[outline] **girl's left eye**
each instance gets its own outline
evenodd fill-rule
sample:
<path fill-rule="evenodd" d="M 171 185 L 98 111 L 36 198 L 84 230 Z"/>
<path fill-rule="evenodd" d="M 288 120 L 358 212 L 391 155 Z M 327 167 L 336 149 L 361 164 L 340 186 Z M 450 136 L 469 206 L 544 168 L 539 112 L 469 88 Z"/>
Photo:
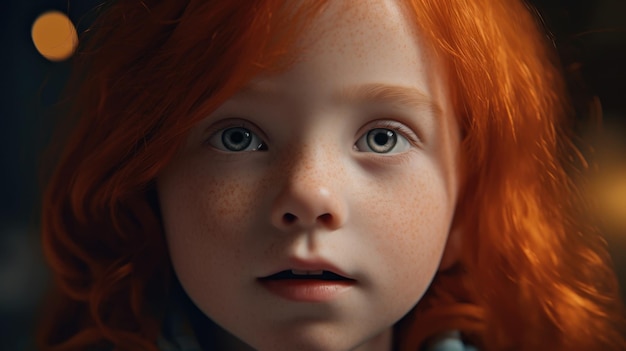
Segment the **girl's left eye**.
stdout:
<path fill-rule="evenodd" d="M 255 133 L 244 127 L 230 127 L 218 131 L 211 136 L 208 141 L 209 144 L 217 149 L 228 152 L 264 151 L 266 151 L 267 147 L 264 141 L 259 138 Z"/>
<path fill-rule="evenodd" d="M 400 153 L 408 150 L 411 146 L 410 142 L 403 136 L 393 129 L 383 128 L 376 128 L 370 130 L 358 139 L 355 145 L 358 152 L 372 152 L 382 154 L 391 154 Z"/>

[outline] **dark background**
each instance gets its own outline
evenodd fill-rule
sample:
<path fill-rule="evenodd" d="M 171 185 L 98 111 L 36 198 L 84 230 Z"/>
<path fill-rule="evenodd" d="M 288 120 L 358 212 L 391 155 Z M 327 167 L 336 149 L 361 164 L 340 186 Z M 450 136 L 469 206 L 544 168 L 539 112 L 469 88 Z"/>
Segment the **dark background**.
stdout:
<path fill-rule="evenodd" d="M 53 111 L 69 70 L 69 62 L 50 62 L 37 53 L 29 34 L 33 21 L 45 11 L 56 9 L 68 14 L 80 32 L 88 25 L 84 15 L 104 0 L 27 0 L 23 1 L 4 1 L 0 7 L 0 124 L 0 350 L 18 350 L 33 349 L 31 342 L 38 303 L 49 279 L 42 259 L 38 233 L 41 164 L 45 161 L 41 155 L 50 139 L 52 129 L 58 116 Z M 538 10 L 559 52 L 578 117 L 577 133 L 580 137 L 578 144 L 599 171 L 590 176 L 590 190 L 602 205 L 598 213 L 622 286 L 626 287 L 626 221 L 626 0 L 575 1 L 559 0 L 536 0 L 531 2 Z"/>

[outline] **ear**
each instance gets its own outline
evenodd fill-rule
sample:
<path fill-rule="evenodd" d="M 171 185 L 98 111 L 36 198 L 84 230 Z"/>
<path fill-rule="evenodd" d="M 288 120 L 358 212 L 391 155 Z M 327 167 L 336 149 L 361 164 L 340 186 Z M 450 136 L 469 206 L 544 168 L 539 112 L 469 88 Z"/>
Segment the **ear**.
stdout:
<path fill-rule="evenodd" d="M 462 245 L 462 230 L 459 225 L 453 223 L 449 233 L 447 241 L 439 267 L 439 271 L 444 271 L 452 267 L 460 260 Z"/>

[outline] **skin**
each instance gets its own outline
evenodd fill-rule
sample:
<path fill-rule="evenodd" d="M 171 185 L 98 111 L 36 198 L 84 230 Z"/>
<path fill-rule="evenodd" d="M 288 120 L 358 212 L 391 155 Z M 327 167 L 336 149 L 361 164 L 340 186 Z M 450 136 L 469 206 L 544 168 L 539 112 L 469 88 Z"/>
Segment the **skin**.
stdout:
<path fill-rule="evenodd" d="M 453 217 L 459 184 L 458 169 L 459 131 L 447 92 L 445 73 L 395 1 L 359 1 L 360 6 L 346 6 L 347 2 L 335 1 L 313 23 L 301 42 L 305 50 L 296 64 L 278 75 L 257 78 L 194 128 L 184 149 L 156 180 L 168 244 L 174 269 L 186 292 L 201 311 L 233 335 L 257 350 L 391 350 L 391 327 L 415 306 L 427 289 L 440 264 Z M 266 290 L 257 279 L 286 268 L 291 259 L 325 259 L 356 280 L 354 285 L 329 301 L 315 302 L 289 301 Z M 345 94 L 371 84 L 408 88 L 414 102 L 358 99 Z M 246 127 L 264 146 L 262 150 L 233 152 L 224 147 L 221 137 L 225 128 Z M 401 143 L 388 153 L 377 153 L 369 149 L 366 136 L 374 128 L 395 129 Z"/>

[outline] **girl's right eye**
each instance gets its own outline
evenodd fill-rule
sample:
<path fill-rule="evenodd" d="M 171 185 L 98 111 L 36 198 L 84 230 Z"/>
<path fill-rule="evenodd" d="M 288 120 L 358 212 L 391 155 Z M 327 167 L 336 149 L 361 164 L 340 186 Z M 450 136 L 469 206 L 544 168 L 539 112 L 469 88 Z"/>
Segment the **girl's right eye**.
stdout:
<path fill-rule="evenodd" d="M 222 129 L 214 133 L 208 140 L 209 145 L 219 150 L 229 152 L 267 151 L 267 146 L 263 140 L 258 137 L 255 133 L 244 127 L 230 127 L 228 128 Z"/>

